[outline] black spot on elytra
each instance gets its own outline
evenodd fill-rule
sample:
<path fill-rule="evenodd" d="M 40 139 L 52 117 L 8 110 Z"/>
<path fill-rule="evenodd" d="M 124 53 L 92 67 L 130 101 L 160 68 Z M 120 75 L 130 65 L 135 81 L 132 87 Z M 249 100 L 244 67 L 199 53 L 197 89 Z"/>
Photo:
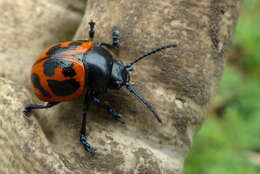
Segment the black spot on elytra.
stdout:
<path fill-rule="evenodd" d="M 51 98 L 51 95 L 41 86 L 40 81 L 40 80 L 37 74 L 33 73 L 31 77 L 32 82 L 35 88 L 39 89 L 43 96 L 48 97 L 46 98 Z"/>
<path fill-rule="evenodd" d="M 68 66 L 70 67 L 64 67 L 62 70 L 63 75 L 66 77 L 72 77 L 76 75 L 76 74 L 73 68 L 71 67 L 73 66 Z"/>
<path fill-rule="evenodd" d="M 82 44 L 82 42 L 78 41 L 73 41 L 75 42 L 71 42 L 67 47 L 61 47 L 61 44 L 58 44 L 49 49 L 47 53 L 46 54 L 50 56 L 52 56 L 58 54 L 59 54 L 66 51 L 75 50 L 78 46 Z"/>
<path fill-rule="evenodd" d="M 72 46 L 76 47 L 81 45 L 83 43 L 79 41 L 74 41 L 75 42 L 71 42 L 69 45 L 69 47 L 74 47 Z"/>
<path fill-rule="evenodd" d="M 50 57 L 46 57 L 41 59 L 36 61 L 33 65 L 34 66 L 39 63 L 43 61 L 44 60 L 48 59 Z"/>
<path fill-rule="evenodd" d="M 60 47 L 61 45 L 62 44 L 58 44 L 49 49 L 47 53 L 46 54 L 50 56 L 51 55 L 59 53 L 65 50 L 63 49 L 65 48 Z"/>
<path fill-rule="evenodd" d="M 70 43 L 67 47 L 61 47 L 61 44 L 58 44 L 49 49 L 47 53 L 46 52 L 47 57 L 41 59 L 35 62 L 33 66 L 34 66 L 40 62 L 46 59 L 55 58 L 61 58 L 66 55 L 63 55 L 61 54 L 62 52 L 74 50 L 79 46 L 83 43 L 81 42 L 89 42 L 86 40 L 76 40 L 78 41 L 74 41 Z M 78 59 L 81 60 L 83 59 Z M 60 54 L 62 55 L 59 55 Z"/>
<path fill-rule="evenodd" d="M 79 89 L 80 85 L 81 84 L 74 79 L 70 79 L 70 80 L 59 81 L 53 80 L 47 80 L 49 86 L 53 92 L 56 96 L 67 96 L 72 94 Z"/>
<path fill-rule="evenodd" d="M 65 74 L 67 75 L 69 76 L 72 75 L 74 76 L 75 74 L 75 72 L 72 67 L 73 66 L 72 61 L 70 61 L 62 59 L 56 59 L 52 58 L 54 59 L 49 59 L 45 62 L 44 63 L 44 73 L 45 75 L 50 77 L 54 75 L 56 67 L 57 69 L 57 67 L 61 67 L 63 68 L 63 72 L 64 76 Z M 70 72 L 65 72 L 66 71 L 68 70 Z M 64 72 L 66 73 L 64 74 L 64 73 Z"/>

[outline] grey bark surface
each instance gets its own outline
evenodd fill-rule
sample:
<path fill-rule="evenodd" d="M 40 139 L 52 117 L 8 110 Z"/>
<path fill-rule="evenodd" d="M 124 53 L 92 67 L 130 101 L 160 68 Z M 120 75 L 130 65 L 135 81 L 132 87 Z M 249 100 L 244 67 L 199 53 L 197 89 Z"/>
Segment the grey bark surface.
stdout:
<path fill-rule="evenodd" d="M 122 115 L 127 125 L 121 124 L 110 117 L 104 110 L 100 109 L 92 104 L 87 119 L 87 128 L 88 142 L 97 150 L 94 157 L 85 151 L 79 141 L 79 132 L 81 124 L 83 98 L 70 102 L 66 102 L 45 111 L 35 111 L 28 120 L 24 118 L 22 112 L 24 106 L 30 103 L 40 103 L 24 86 L 30 85 L 25 79 L 29 78 L 29 68 L 23 69 L 25 65 L 21 62 L 28 63 L 33 60 L 31 56 L 39 50 L 35 41 L 31 46 L 34 53 L 14 45 L 6 39 L 10 45 L 7 49 L 12 50 L 11 53 L 0 49 L 1 70 L 0 87 L 0 173 L 14 174 L 19 173 L 71 173 L 75 174 L 88 173 L 131 173 L 136 174 L 183 173 L 184 161 L 187 156 L 194 137 L 205 119 L 208 106 L 211 99 L 215 95 L 224 65 L 224 56 L 230 46 L 238 15 L 240 0 L 223 1 L 205 0 L 198 1 L 182 0 L 148 1 L 134 0 L 122 1 L 118 0 L 108 1 L 94 0 L 96 1 L 88 1 L 85 15 L 74 39 L 87 39 L 89 28 L 88 23 L 92 18 L 96 23 L 96 30 L 95 41 L 111 43 L 111 27 L 116 26 L 120 33 L 120 44 L 119 59 L 127 63 L 145 52 L 165 44 L 176 43 L 178 47 L 163 51 L 137 63 L 134 67 L 135 71 L 131 73 L 131 81 L 138 92 L 152 104 L 162 118 L 163 124 L 158 123 L 151 113 L 131 94 L 125 88 L 118 91 L 110 91 L 103 97 L 114 110 Z M 15 68 L 11 66 L 4 71 L 7 58 L 13 59 L 17 52 L 28 55 L 20 59 Z M 51 39 L 54 33 L 49 33 L 51 37 L 41 37 L 43 44 Z M 16 37 L 29 43 L 30 39 L 25 35 Z M 18 29 L 9 30 L 11 38 L 18 31 L 23 29 Z M 11 22 L 7 20 L 3 27 L 13 27 Z M 48 20 L 52 19 L 48 12 L 43 10 Z M 31 24 L 43 22 L 47 19 L 39 19 Z M 12 16 L 13 11 L 9 9 L 8 16 Z M 35 35 L 40 31 L 31 30 Z M 17 16 L 18 22 L 23 17 Z M 57 24 L 63 21 L 60 17 Z M 24 78 L 19 77 L 19 71 Z M 1 43 L 1 48 L 6 47 Z M 35 1 L 26 0 L 30 3 Z M 28 74 L 25 78 L 26 70 Z"/>
<path fill-rule="evenodd" d="M 40 55 L 42 51 L 51 45 L 57 42 L 71 40 L 81 20 L 85 6 L 84 0 L 74 0 L 75 5 L 69 0 L 63 0 L 62 3 L 58 0 L 0 0 L 0 8 L 1 12 L 0 19 L 0 36 L 1 40 L 0 47 L 0 75 L 21 84 L 30 85 L 29 80 L 29 76 L 32 64 L 35 58 Z"/>

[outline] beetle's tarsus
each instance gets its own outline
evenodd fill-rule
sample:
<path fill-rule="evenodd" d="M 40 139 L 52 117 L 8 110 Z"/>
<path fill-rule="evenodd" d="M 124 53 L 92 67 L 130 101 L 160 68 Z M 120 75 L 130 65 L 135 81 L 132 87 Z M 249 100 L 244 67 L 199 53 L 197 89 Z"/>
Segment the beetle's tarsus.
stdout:
<path fill-rule="evenodd" d="M 112 37 L 113 41 L 112 45 L 117 48 L 119 47 L 119 32 L 117 31 L 115 26 L 113 26 L 112 29 Z"/>
<path fill-rule="evenodd" d="M 121 119 L 121 115 L 112 111 L 111 107 L 108 111 L 115 119 L 116 120 L 120 121 L 120 123 L 125 124 L 125 121 Z"/>
<path fill-rule="evenodd" d="M 81 135 L 80 140 L 83 145 L 85 149 L 85 150 L 92 154 L 94 154 L 94 152 L 91 148 L 90 144 L 86 141 L 87 139 L 85 135 Z"/>
<path fill-rule="evenodd" d="M 87 91 L 86 95 L 85 96 L 83 107 L 83 114 L 82 121 L 81 134 L 80 140 L 84 147 L 86 151 L 91 152 L 89 153 L 93 154 L 93 150 L 90 148 L 90 144 L 87 142 L 86 133 L 86 121 L 87 113 L 89 106 L 90 100 L 91 98 L 90 91 Z"/>
<path fill-rule="evenodd" d="M 119 118 L 114 118 L 119 121 L 121 122 L 119 123 L 125 124 L 125 121 Z"/>
<path fill-rule="evenodd" d="M 100 99 L 96 98 L 98 97 L 93 97 L 93 99 L 94 103 L 95 103 L 99 106 L 107 110 L 108 113 L 112 115 L 115 119 L 119 121 L 123 124 L 125 124 L 125 121 L 121 119 L 121 115 L 117 113 L 113 112 L 113 110 L 109 105 L 101 103 Z"/>
<path fill-rule="evenodd" d="M 31 110 L 27 108 L 24 108 L 23 112 L 25 116 L 29 116 L 29 115 L 31 112 Z"/>

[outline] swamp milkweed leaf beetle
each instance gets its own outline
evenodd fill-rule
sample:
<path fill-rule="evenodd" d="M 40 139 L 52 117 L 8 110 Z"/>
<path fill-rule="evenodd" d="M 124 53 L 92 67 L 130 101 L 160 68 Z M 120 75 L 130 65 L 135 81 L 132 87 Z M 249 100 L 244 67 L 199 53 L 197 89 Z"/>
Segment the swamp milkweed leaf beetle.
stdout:
<path fill-rule="evenodd" d="M 114 118 L 122 123 L 125 122 L 121 119 L 121 115 L 114 112 L 111 107 L 101 102 L 98 97 L 107 91 L 107 89 L 119 89 L 124 86 L 149 108 L 149 109 L 160 123 L 162 121 L 152 106 L 139 94 L 134 89 L 129 82 L 130 80 L 130 76 L 129 71 L 133 70 L 132 66 L 143 58 L 167 48 L 176 47 L 176 44 L 171 44 L 152 50 L 137 58 L 132 62 L 126 65 L 125 65 L 120 61 L 114 59 L 110 52 L 118 50 L 119 46 L 118 39 L 118 33 L 115 27 L 112 27 L 112 36 L 113 42 L 110 44 L 99 42 L 96 43 L 93 41 L 95 33 L 94 29 L 95 23 L 91 20 L 89 35 L 90 41 L 86 40 L 80 40 L 63 42 L 49 47 L 36 59 L 32 67 L 31 76 L 32 89 L 38 98 L 43 101 L 48 102 L 47 105 L 35 105 L 33 104 L 26 107 L 23 112 L 27 115 L 34 109 L 44 109 L 49 108 L 63 101 L 73 100 L 83 94 L 86 88 L 85 97 L 83 107 L 83 115 L 80 140 L 83 145 L 88 152 L 93 153 L 89 143 L 87 142 L 86 133 L 86 117 L 89 105 L 91 101 L 106 109 Z"/>

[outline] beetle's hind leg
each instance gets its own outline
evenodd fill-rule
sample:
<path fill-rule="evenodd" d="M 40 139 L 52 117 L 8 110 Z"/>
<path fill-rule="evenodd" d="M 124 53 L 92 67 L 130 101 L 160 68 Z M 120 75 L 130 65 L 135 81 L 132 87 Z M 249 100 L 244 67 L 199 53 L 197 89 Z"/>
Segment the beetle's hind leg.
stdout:
<path fill-rule="evenodd" d="M 90 147 L 90 145 L 87 141 L 86 134 L 86 122 L 87 112 L 89 107 L 90 101 L 90 96 L 89 92 L 87 92 L 84 100 L 83 111 L 82 125 L 80 133 L 81 133 L 81 135 L 80 140 L 83 145 L 84 146 L 86 151 L 91 152 L 89 153 L 93 154 L 93 150 Z"/>
<path fill-rule="evenodd" d="M 59 103 L 60 102 L 49 102 L 48 104 L 44 106 L 45 105 L 37 105 L 33 104 L 28 106 L 24 108 L 23 113 L 27 116 L 29 113 L 30 115 L 31 110 L 36 109 L 44 109 L 49 108 Z"/>
<path fill-rule="evenodd" d="M 119 121 L 123 124 L 125 124 L 125 121 L 121 119 L 121 115 L 117 113 L 113 112 L 112 108 L 108 105 L 103 103 L 101 103 L 100 99 L 99 99 L 95 97 L 93 97 L 93 101 L 99 106 L 107 110 L 108 113 L 112 115 L 115 119 Z"/>

